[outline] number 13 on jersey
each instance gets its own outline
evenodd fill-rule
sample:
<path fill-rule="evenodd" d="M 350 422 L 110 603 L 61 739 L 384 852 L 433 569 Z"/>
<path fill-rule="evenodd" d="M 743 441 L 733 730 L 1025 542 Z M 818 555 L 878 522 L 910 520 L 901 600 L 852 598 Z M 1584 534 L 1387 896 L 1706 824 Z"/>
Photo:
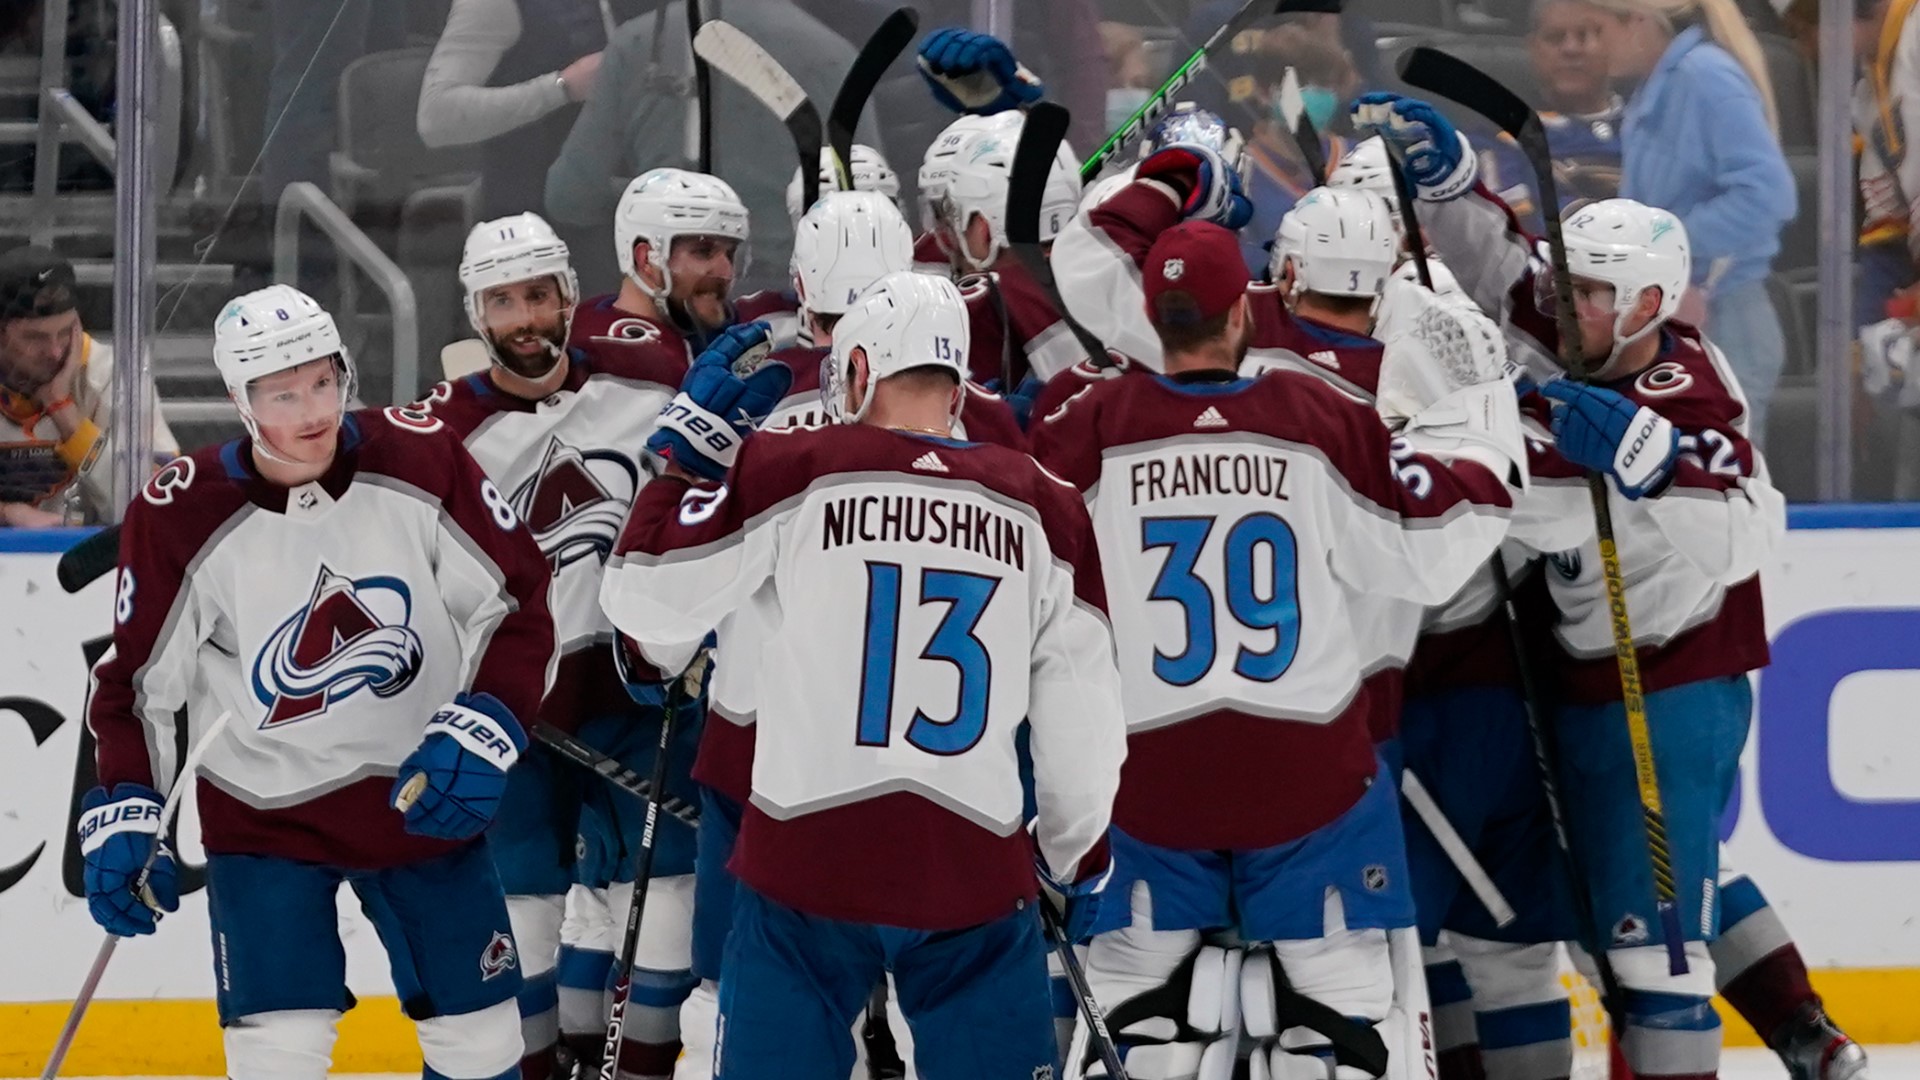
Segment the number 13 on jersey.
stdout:
<path fill-rule="evenodd" d="M 948 663 L 957 672 L 957 692 L 953 703 L 911 700 L 914 711 L 903 736 L 908 744 L 929 754 L 948 756 L 964 753 L 978 743 L 986 730 L 991 696 L 992 661 L 987 646 L 975 632 L 1002 579 L 963 571 L 923 568 L 914 575 L 893 562 L 866 562 L 868 600 L 861 673 L 856 742 L 864 746 L 885 747 L 891 745 L 895 696 L 900 691 L 899 672 L 903 605 L 946 605 L 929 639 L 917 651 L 919 660 Z M 950 715 L 946 720 L 934 717 L 927 709 Z M 924 680 L 909 680 L 907 686 L 924 685 Z"/>

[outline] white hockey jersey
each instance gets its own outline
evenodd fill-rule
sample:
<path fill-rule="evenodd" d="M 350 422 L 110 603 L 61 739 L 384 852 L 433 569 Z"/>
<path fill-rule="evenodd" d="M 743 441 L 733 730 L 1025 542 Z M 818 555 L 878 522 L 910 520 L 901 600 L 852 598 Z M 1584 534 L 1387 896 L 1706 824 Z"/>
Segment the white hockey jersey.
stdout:
<path fill-rule="evenodd" d="M 491 693 L 525 722 L 534 716 L 553 676 L 555 652 L 544 562 L 507 500 L 441 422 L 422 412 L 398 408 L 351 413 L 344 419 L 339 457 L 322 479 L 290 489 L 266 482 L 253 470 L 247 439 L 204 449 L 164 466 L 129 507 L 123 540 L 113 647 L 97 665 L 89 716 L 103 785 L 132 781 L 163 790 L 172 780 L 175 715 L 183 707 L 198 725 L 227 710 L 234 718 L 206 754 L 197 793 L 207 851 L 254 853 L 351 868 L 379 868 L 444 853 L 456 845 L 407 833 L 387 797 L 399 765 L 419 745 L 428 717 L 462 690 Z"/>
<path fill-rule="evenodd" d="M 744 883 L 785 905 L 830 918 L 926 929 L 964 928 L 1003 916 L 1035 895 L 1032 849 L 1024 828 L 1014 737 L 1023 720 L 1030 725 L 1039 851 L 1056 874 L 1070 878 L 1105 867 L 1104 837 L 1125 743 L 1112 645 L 1089 522 L 1075 492 L 1014 451 L 851 425 L 763 431 L 744 444 L 725 489 L 688 489 L 683 481 L 658 481 L 644 492 L 602 594 L 609 615 L 658 667 L 673 669 L 690 657 L 706 633 L 770 583 L 773 594 L 757 657 L 757 724 L 750 796 L 732 866 Z"/>

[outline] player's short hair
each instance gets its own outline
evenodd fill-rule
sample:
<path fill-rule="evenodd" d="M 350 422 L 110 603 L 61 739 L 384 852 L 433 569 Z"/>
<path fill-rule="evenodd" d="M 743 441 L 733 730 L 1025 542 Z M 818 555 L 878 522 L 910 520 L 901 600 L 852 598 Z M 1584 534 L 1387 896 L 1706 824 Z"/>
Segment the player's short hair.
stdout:
<path fill-rule="evenodd" d="M 1311 297 L 1316 305 L 1340 316 L 1353 316 L 1369 314 L 1377 301 L 1375 297 L 1338 295 L 1308 291 L 1302 295 Z"/>
<path fill-rule="evenodd" d="M 887 382 L 900 384 L 907 390 L 925 392 L 949 390 L 960 382 L 953 368 L 939 365 L 919 365 L 897 372 L 886 378 Z"/>
<path fill-rule="evenodd" d="M 1223 336 L 1226 332 L 1232 309 L 1210 318 L 1193 320 L 1161 321 L 1154 326 L 1161 342 L 1163 352 L 1184 352 L 1207 344 Z"/>

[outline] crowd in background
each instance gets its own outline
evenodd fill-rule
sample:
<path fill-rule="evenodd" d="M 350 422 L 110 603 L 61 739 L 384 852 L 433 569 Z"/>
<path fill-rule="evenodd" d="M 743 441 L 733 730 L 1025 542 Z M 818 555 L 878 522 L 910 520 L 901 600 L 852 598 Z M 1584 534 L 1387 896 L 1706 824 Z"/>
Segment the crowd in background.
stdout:
<path fill-rule="evenodd" d="M 221 300 L 270 279 L 272 211 L 290 183 L 316 184 L 408 274 L 419 302 L 422 370 L 415 386 L 394 386 L 380 299 L 324 242 L 303 245 L 299 283 L 327 303 L 344 300 L 369 400 L 411 398 L 439 376 L 440 349 L 465 334 L 452 272 L 466 228 L 476 221 L 529 208 L 543 214 L 567 239 L 588 296 L 617 285 L 610 222 L 621 186 L 648 166 L 694 164 L 685 12 L 678 0 L 166 0 L 160 6 L 180 38 L 185 81 L 180 163 L 161 205 L 162 261 L 231 264 L 233 277 L 200 307 L 163 296 L 161 333 L 204 332 Z M 1339 14 L 1264 18 L 1230 42 L 1183 95 L 1220 112 L 1246 136 L 1256 220 L 1242 235 L 1256 273 L 1279 218 L 1314 183 L 1281 109 L 1281 75 L 1291 69 L 1331 161 L 1349 146 L 1348 103 L 1365 88 L 1397 88 L 1393 61 L 1413 44 L 1437 44 L 1483 67 L 1544 111 L 1561 203 L 1619 193 L 1674 210 L 1694 243 L 1694 281 L 1680 315 L 1707 328 L 1739 375 L 1759 434 L 1791 494 L 1809 499 L 1818 387 L 1813 336 L 1817 156 L 1844 145 L 1814 131 L 1814 0 L 1778 10 L 1767 0 L 1354 0 Z M 1861 193 L 1856 318 L 1864 348 L 1833 361 L 1856 367 L 1856 498 L 1887 497 L 1896 461 L 1886 426 L 1920 405 L 1920 382 L 1905 379 L 1920 317 L 1913 302 L 1920 233 L 1910 222 L 1904 112 L 1920 85 L 1911 0 L 1856 0 L 1856 139 Z M 1004 4 L 1016 51 L 1075 116 L 1069 142 L 1084 154 L 1133 113 L 1168 73 L 1240 6 L 1240 0 L 1051 0 Z M 735 187 L 751 211 L 754 256 L 742 270 L 741 290 L 785 286 L 792 222 L 783 201 L 795 161 L 782 123 L 725 78 L 713 79 L 713 171 Z M 738 24 L 787 67 L 823 110 L 865 38 L 893 8 L 886 0 L 705 0 L 704 13 Z M 946 117 L 915 80 L 907 58 L 878 89 L 860 133 L 900 174 L 902 206 L 914 206 L 914 167 Z M 102 0 L 71 2 L 68 77 L 81 101 L 112 118 L 111 7 Z M 1534 182 L 1510 140 L 1458 116 L 1482 157 L 1486 180 L 1530 227 L 1540 222 Z M 0 42 L 37 79 L 39 4 L 0 4 Z M 922 28 L 975 22 L 988 5 L 953 0 L 919 0 Z M 0 383 L 17 422 L 36 406 L 14 371 L 0 312 Z M 77 196 L 112 182 L 71 148 L 62 156 L 62 187 Z M 90 300 L 83 272 L 77 306 L 97 334 L 106 330 L 111 305 Z M 174 425 L 188 447 L 231 433 L 216 424 Z M 97 241 L 54 244 L 75 261 L 112 254 Z M 23 197 L 32 173 L 15 161 L 0 182 Z M 6 219 L 9 249 L 26 237 L 29 222 Z M 162 380 L 163 401 L 184 392 Z"/>

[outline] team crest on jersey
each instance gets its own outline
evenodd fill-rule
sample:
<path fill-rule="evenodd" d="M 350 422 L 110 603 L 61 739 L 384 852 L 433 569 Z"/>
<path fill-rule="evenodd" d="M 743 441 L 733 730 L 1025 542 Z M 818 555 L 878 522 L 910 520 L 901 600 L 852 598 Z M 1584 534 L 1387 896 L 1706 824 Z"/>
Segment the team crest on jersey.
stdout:
<path fill-rule="evenodd" d="M 404 580 L 384 575 L 352 579 L 321 565 L 308 602 L 279 625 L 257 655 L 253 668 L 253 687 L 257 699 L 268 708 L 260 730 L 276 728 L 324 713 L 333 705 L 365 689 L 382 698 L 394 696 L 408 687 L 419 672 L 424 652 L 420 637 L 410 628 L 411 594 Z"/>
<path fill-rule="evenodd" d="M 575 562 L 589 557 L 603 562 L 610 555 L 639 486 L 639 470 L 627 456 L 611 450 L 579 450 L 556 439 L 550 440 L 537 471 L 513 493 L 510 505 L 531 530 L 554 574 Z"/>
<path fill-rule="evenodd" d="M 1553 569 L 1563 580 L 1573 581 L 1579 578 L 1582 568 L 1581 554 L 1576 548 L 1548 555 L 1547 560 Z"/>
<path fill-rule="evenodd" d="M 655 324 L 645 318 L 627 317 L 612 321 L 603 334 L 593 335 L 591 341 L 625 344 L 644 344 L 660 340 L 661 332 Z"/>
<path fill-rule="evenodd" d="M 480 962 L 482 982 L 487 981 L 517 966 L 517 951 L 513 940 L 509 934 L 495 930 L 488 945 L 482 952 Z"/>

